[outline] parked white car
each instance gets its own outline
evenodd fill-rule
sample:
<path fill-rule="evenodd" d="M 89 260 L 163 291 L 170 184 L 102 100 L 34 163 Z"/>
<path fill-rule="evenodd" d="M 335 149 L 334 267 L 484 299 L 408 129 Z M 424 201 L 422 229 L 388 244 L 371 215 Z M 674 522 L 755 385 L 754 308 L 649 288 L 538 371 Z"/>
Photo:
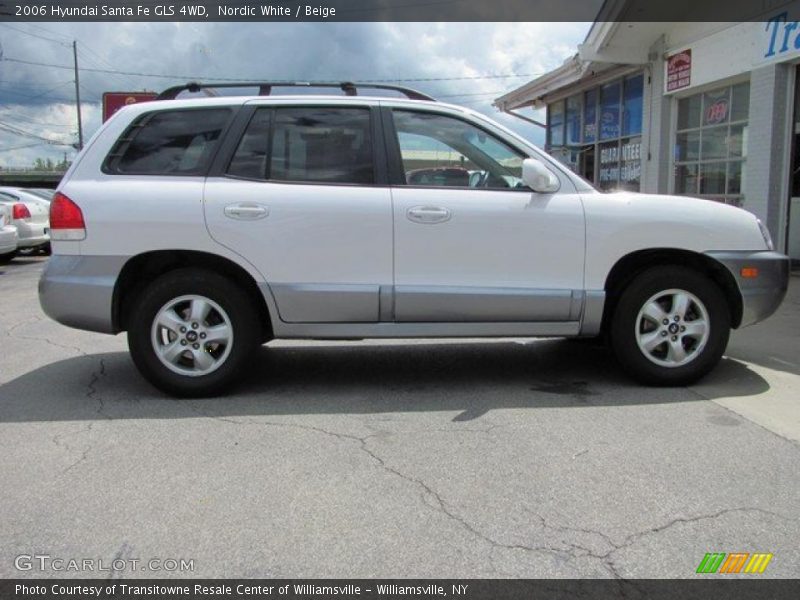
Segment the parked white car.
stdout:
<path fill-rule="evenodd" d="M 0 190 L 0 204 L 8 206 L 11 210 L 12 224 L 17 228 L 19 239 L 17 252 L 33 254 L 41 252 L 49 252 L 50 245 L 49 226 L 49 204 L 42 198 L 18 188 L 3 186 Z"/>
<path fill-rule="evenodd" d="M 766 228 L 747 211 L 705 200 L 631 193 L 603 194 L 525 140 L 473 110 L 436 102 L 415 91 L 399 88 L 409 99 L 355 96 L 360 85 L 341 84 L 347 96 L 269 96 L 174 99 L 181 90 L 199 91 L 203 86 L 193 84 L 167 90 L 160 101 L 124 107 L 97 132 L 64 177 L 50 207 L 54 254 L 40 280 L 40 299 L 46 314 L 66 325 L 110 334 L 126 331 L 134 363 L 148 380 L 167 393 L 184 396 L 216 394 L 239 379 L 260 344 L 274 338 L 370 338 L 483 336 L 607 336 L 623 368 L 643 383 L 684 386 L 709 372 L 723 356 L 730 329 L 750 325 L 771 315 L 785 297 L 789 259 L 775 251 Z M 465 169 L 466 177 L 428 177 L 409 183 L 406 174 L 455 165 Z"/>
<path fill-rule="evenodd" d="M 11 210 L 7 205 L 0 204 L 0 264 L 4 264 L 11 260 L 15 256 L 18 244 L 18 235 L 16 227 L 11 224 Z"/>
<path fill-rule="evenodd" d="M 44 201 L 49 205 L 55 192 L 55 189 L 43 188 L 21 188 L 25 191 L 38 197 Z"/>

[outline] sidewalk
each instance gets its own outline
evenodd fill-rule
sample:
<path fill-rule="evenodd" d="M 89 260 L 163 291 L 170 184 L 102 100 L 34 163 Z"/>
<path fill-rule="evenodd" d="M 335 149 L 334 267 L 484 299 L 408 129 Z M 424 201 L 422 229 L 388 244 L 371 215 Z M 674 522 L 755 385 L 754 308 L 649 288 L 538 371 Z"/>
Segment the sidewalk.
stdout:
<path fill-rule="evenodd" d="M 762 323 L 733 332 L 726 354 L 727 358 L 749 363 L 749 369 L 769 384 L 766 392 L 750 395 L 741 393 L 745 383 L 742 376 L 732 376 L 724 363 L 692 390 L 785 438 L 800 443 L 800 272 L 795 271 L 792 275 L 787 296 L 777 313 Z"/>

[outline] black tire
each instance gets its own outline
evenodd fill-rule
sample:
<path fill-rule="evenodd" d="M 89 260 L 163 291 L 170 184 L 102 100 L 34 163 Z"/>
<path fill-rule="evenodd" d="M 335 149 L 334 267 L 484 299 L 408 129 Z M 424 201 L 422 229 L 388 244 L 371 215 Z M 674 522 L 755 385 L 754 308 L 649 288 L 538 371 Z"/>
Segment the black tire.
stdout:
<path fill-rule="evenodd" d="M 17 251 L 15 251 L 8 253 L 4 254 L 0 254 L 0 265 L 5 264 L 7 264 L 13 260 L 17 255 Z"/>
<path fill-rule="evenodd" d="M 609 333 L 611 345 L 618 360 L 626 371 L 635 379 L 645 384 L 659 386 L 682 386 L 692 384 L 711 371 L 719 362 L 726 348 L 730 334 L 731 318 L 729 307 L 722 291 L 716 283 L 701 273 L 692 269 L 676 266 L 663 266 L 649 269 L 635 278 L 623 292 L 613 314 Z M 700 337 L 682 339 L 679 331 L 677 344 L 684 344 L 692 358 L 683 365 L 678 360 L 675 366 L 658 365 L 654 360 L 671 361 L 666 354 L 669 350 L 667 345 L 662 345 L 651 351 L 651 359 L 639 345 L 637 334 L 647 332 L 639 320 L 639 313 L 651 298 L 668 290 L 682 290 L 695 296 L 702 304 L 706 312 L 708 335 L 704 344 L 700 344 Z M 673 338 L 669 328 L 673 326 L 671 310 L 667 310 L 669 325 L 652 325 L 650 320 L 645 325 L 654 329 L 648 333 L 664 335 L 665 344 L 669 344 Z M 686 318 L 692 319 L 698 313 L 695 311 Z"/>
<path fill-rule="evenodd" d="M 245 370 L 260 344 L 261 328 L 257 311 L 248 295 L 232 281 L 216 273 L 200 269 L 188 268 L 170 272 L 153 281 L 138 298 L 128 321 L 128 344 L 133 361 L 143 376 L 158 389 L 176 397 L 204 397 L 218 395 L 240 380 Z M 164 306 L 175 299 L 187 295 L 201 296 L 214 302 L 227 313 L 233 333 L 227 357 L 211 372 L 194 376 L 185 375 L 173 371 L 164 364 L 156 351 L 152 337 L 154 320 Z"/>

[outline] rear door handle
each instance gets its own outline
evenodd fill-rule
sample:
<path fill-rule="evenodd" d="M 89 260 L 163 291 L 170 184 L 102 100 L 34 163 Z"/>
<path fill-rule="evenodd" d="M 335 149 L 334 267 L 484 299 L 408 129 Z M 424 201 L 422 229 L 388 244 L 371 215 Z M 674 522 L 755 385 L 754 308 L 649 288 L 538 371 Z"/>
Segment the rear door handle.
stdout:
<path fill-rule="evenodd" d="M 262 205 L 255 203 L 239 203 L 235 204 L 231 204 L 224 207 L 224 214 L 230 218 L 240 220 L 255 220 L 265 218 L 269 213 L 269 209 Z"/>
<path fill-rule="evenodd" d="M 424 206 L 418 206 L 407 209 L 407 218 L 414 222 L 424 224 L 433 224 L 445 222 L 451 218 L 452 214 L 450 210 L 442 207 Z"/>

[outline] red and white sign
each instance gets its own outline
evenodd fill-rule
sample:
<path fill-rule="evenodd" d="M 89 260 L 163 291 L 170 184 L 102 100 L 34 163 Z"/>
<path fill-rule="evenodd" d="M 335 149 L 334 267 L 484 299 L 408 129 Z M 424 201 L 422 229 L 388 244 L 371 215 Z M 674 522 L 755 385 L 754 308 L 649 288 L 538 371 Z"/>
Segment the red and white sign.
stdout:
<path fill-rule="evenodd" d="M 668 57 L 666 67 L 667 71 L 666 86 L 666 91 L 669 92 L 681 89 L 689 86 L 691 82 L 692 50 L 688 49 Z"/>
<path fill-rule="evenodd" d="M 103 123 L 107 120 L 118 110 L 124 106 L 140 102 L 144 102 L 154 100 L 158 94 L 150 92 L 105 92 L 103 95 Z"/>
<path fill-rule="evenodd" d="M 704 124 L 711 125 L 723 123 L 727 121 L 729 103 L 727 98 L 720 98 L 707 106 L 704 120 Z"/>

